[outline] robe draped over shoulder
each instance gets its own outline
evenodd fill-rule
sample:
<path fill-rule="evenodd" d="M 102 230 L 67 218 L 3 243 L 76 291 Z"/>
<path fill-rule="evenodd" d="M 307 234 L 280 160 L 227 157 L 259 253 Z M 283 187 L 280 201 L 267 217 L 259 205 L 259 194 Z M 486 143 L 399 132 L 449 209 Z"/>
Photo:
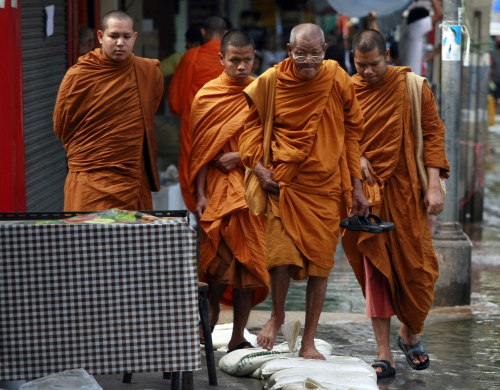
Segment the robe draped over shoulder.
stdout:
<path fill-rule="evenodd" d="M 363 139 L 361 145 L 361 153 L 371 164 L 375 172 L 373 176 L 380 193 L 380 202 L 372 207 L 372 212 L 378 215 L 384 220 L 394 222 L 395 230 L 382 234 L 373 234 L 344 231 L 342 239 L 343 247 L 365 294 L 362 253 L 366 255 L 374 265 L 387 279 L 393 298 L 396 313 L 400 321 L 408 325 L 415 335 L 423 330 L 424 321 L 434 299 L 434 286 L 439 274 L 437 259 L 432 244 L 432 238 L 417 172 L 414 154 L 415 141 L 411 124 L 411 109 L 406 84 L 406 73 L 411 70 L 407 67 L 389 67 L 387 72 L 379 83 L 372 85 L 366 82 L 358 75 L 353 76 L 356 95 L 362 108 L 365 120 Z M 448 177 L 449 166 L 444 149 L 444 125 L 438 116 L 434 97 L 429 87 L 425 83 L 422 92 L 422 132 L 424 140 L 424 161 L 427 166 L 440 168 L 442 176 Z M 364 189 L 368 190 L 370 186 L 364 181 Z"/>
<path fill-rule="evenodd" d="M 280 190 L 279 197 L 269 195 L 273 210 L 273 214 L 281 218 L 284 228 L 301 254 L 314 264 L 322 268 L 331 269 L 334 263 L 334 255 L 338 241 L 339 227 L 338 203 L 343 192 L 349 193 L 351 189 L 351 177 L 361 178 L 359 154 L 359 147 L 363 126 L 363 117 L 349 77 L 335 61 L 323 61 L 318 74 L 311 80 L 303 79 L 296 70 L 292 60 L 288 59 L 276 65 L 277 74 L 273 129 L 271 139 L 272 161 L 268 168 L 274 171 L 274 180 L 279 183 Z M 263 135 L 262 123 L 268 109 L 263 103 L 271 83 L 269 79 L 271 72 L 267 71 L 245 90 L 251 106 L 250 113 L 245 125 L 245 130 L 240 139 L 240 154 L 244 165 L 253 169 L 263 155 L 262 143 Z"/>
<path fill-rule="evenodd" d="M 191 106 L 194 98 L 198 91 L 208 82 L 218 77 L 224 69 L 219 59 L 218 54 L 220 51 L 221 40 L 213 40 L 195 48 L 188 50 L 184 55 L 176 68 L 169 87 L 168 101 L 171 114 L 181 118 L 179 159 L 178 164 L 179 180 L 184 201 L 189 210 L 193 212 L 195 205 L 191 203 L 191 198 L 189 195 L 189 165 L 190 143 L 189 122 Z"/>
<path fill-rule="evenodd" d="M 255 290 L 253 304 L 255 305 L 265 300 L 269 292 L 269 274 L 266 267 L 265 252 L 266 243 L 265 234 L 265 219 L 252 216 L 249 211 L 244 198 L 243 180 L 245 171 L 241 164 L 226 174 L 210 163 L 219 152 L 238 152 L 238 143 L 249 109 L 242 90 L 254 80 L 250 76 L 245 83 L 237 83 L 224 71 L 219 77 L 207 83 L 197 94 L 192 104 L 190 117 L 191 147 L 189 173 L 189 195 L 191 204 L 196 204 L 196 177 L 200 170 L 208 164 L 206 187 L 207 206 L 200 221 L 204 233 L 200 253 L 199 273 L 201 281 L 206 278 L 205 273 L 216 257 L 220 241 L 224 242 L 236 259 L 240 263 L 253 275 L 261 281 L 262 287 Z M 227 305 L 232 305 L 232 287 L 228 287 L 221 302 Z"/>
<path fill-rule="evenodd" d="M 137 209 L 144 205 L 152 205 L 150 192 L 159 190 L 155 125 L 154 116 L 163 94 L 163 78 L 161 74 L 159 61 L 133 56 L 121 63 L 112 61 L 103 54 L 101 49 L 97 49 L 79 58 L 76 65 L 69 69 L 61 84 L 53 116 L 55 133 L 62 141 L 67 152 L 69 171 L 65 189 L 65 211 L 93 211 L 111 208 Z"/>

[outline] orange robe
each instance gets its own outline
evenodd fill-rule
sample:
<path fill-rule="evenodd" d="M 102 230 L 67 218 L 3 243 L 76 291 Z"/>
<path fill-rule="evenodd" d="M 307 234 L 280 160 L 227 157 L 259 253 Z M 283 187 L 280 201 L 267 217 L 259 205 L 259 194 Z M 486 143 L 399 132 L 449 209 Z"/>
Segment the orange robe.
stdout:
<path fill-rule="evenodd" d="M 194 98 L 198 91 L 203 87 L 205 83 L 218 77 L 224 69 L 218 57 L 220 50 L 221 40 L 214 40 L 187 51 L 176 68 L 169 87 L 168 101 L 170 110 L 172 114 L 181 118 L 180 137 L 180 146 L 178 166 L 180 184 L 184 201 L 189 210 L 193 212 L 195 207 L 189 195 L 189 163 L 190 145 L 189 122 L 191 106 Z"/>
<path fill-rule="evenodd" d="M 254 79 L 250 76 L 245 83 L 237 83 L 224 71 L 220 77 L 209 82 L 200 90 L 193 101 L 190 124 L 192 137 L 190 165 L 189 173 L 190 195 L 193 203 L 196 204 L 196 177 L 201 168 L 208 164 L 206 187 L 206 194 L 208 205 L 200 221 L 203 232 L 200 254 L 199 271 L 200 279 L 205 280 L 207 269 L 213 264 L 221 239 L 238 261 L 260 281 L 261 287 L 255 290 L 253 305 L 255 305 L 265 300 L 269 292 L 270 281 L 265 260 L 265 220 L 251 215 L 245 202 L 243 184 L 245 170 L 241 164 L 227 174 L 209 163 L 221 151 L 225 153 L 238 151 L 238 141 L 243 129 L 243 125 L 249 111 L 243 90 Z M 225 305 L 232 304 L 232 288 L 228 287 L 222 301 Z"/>
<path fill-rule="evenodd" d="M 65 186 L 65 200 L 64 209 L 68 211 L 97 211 L 112 208 L 119 208 L 132 210 L 143 209 L 152 209 L 151 190 L 159 191 L 157 164 L 156 138 L 154 116 L 163 92 L 163 78 L 161 74 L 159 61 L 132 56 L 122 63 L 113 62 L 104 56 L 101 49 L 97 49 L 79 58 L 76 65 L 69 69 L 60 86 L 53 117 L 55 133 L 62 141 L 67 153 L 69 170 Z"/>
<path fill-rule="evenodd" d="M 378 215 L 384 220 L 394 222 L 395 230 L 382 234 L 370 234 L 345 231 L 342 240 L 344 249 L 365 294 L 363 271 L 362 253 L 366 255 L 372 263 L 386 278 L 392 294 L 395 311 L 400 321 L 408 325 L 415 335 L 423 331 L 423 324 L 434 298 L 434 286 L 439 274 L 437 259 L 433 249 L 431 233 L 421 191 L 414 156 L 414 137 L 411 125 L 411 109 L 406 84 L 406 73 L 411 70 L 407 67 L 390 67 L 380 82 L 375 85 L 368 84 L 358 75 L 352 76 L 358 99 L 363 110 L 365 122 L 361 151 L 371 164 L 375 172 L 375 179 L 380 189 L 381 201 L 372 207 L 372 212 Z M 426 166 L 441 168 L 441 175 L 448 177 L 449 166 L 444 149 L 444 125 L 438 116 L 434 96 L 425 83 L 422 92 L 422 130 L 424 141 L 424 161 Z M 364 182 L 364 188 L 370 187 Z"/>
<path fill-rule="evenodd" d="M 272 162 L 269 168 L 274 170 L 274 179 L 280 186 L 279 198 L 270 196 L 273 214 L 280 217 L 284 228 L 301 254 L 316 266 L 329 270 L 334 266 L 334 255 L 338 241 L 340 219 L 338 212 L 341 195 L 351 189 L 351 176 L 361 178 L 359 154 L 359 143 L 362 134 L 363 122 L 361 110 L 355 96 L 353 86 L 346 72 L 334 61 L 323 61 L 318 74 L 311 80 L 302 79 L 296 70 L 292 60 L 287 59 L 276 66 L 277 74 L 273 129 L 271 138 Z M 263 124 L 267 108 L 261 103 L 266 101 L 267 84 L 272 73 L 269 69 L 245 90 L 251 105 L 251 111 L 240 140 L 240 154 L 244 165 L 253 169 L 263 155 Z M 273 264 L 272 253 L 268 253 L 268 265 Z"/>

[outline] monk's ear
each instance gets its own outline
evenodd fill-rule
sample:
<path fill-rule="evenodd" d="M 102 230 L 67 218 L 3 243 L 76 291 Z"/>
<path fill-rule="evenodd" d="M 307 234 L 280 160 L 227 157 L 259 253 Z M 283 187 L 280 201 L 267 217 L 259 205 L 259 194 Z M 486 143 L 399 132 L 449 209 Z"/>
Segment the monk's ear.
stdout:
<path fill-rule="evenodd" d="M 219 52 L 218 55 L 219 59 L 221 63 L 221 64 L 225 66 L 224 61 L 224 55 L 223 57 L 222 53 Z"/>
<path fill-rule="evenodd" d="M 97 36 L 100 43 L 102 44 L 103 32 L 104 31 L 98 30 L 97 32 Z"/>
<path fill-rule="evenodd" d="M 385 56 L 386 62 L 390 61 L 390 49 L 386 49 Z"/>
<path fill-rule="evenodd" d="M 288 42 L 287 45 L 287 50 L 290 58 L 292 58 L 292 48 L 290 44 Z"/>

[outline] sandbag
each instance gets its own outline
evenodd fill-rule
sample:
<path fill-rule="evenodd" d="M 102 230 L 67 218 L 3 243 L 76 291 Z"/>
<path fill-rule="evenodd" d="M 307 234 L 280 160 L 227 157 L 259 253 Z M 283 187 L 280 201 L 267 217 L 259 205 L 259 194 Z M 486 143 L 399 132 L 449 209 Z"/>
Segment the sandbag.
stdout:
<path fill-rule="evenodd" d="M 286 385 L 305 381 L 309 378 L 320 384 L 323 387 L 331 387 L 340 389 L 359 390 L 378 390 L 377 381 L 373 379 L 371 375 L 357 373 L 345 371 L 330 371 L 323 368 L 309 367 L 300 371 L 298 368 L 290 368 L 277 371 L 272 376 L 267 379 L 264 389 L 273 390 L 277 390 L 281 389 Z"/>
<path fill-rule="evenodd" d="M 247 376 L 262 366 L 267 361 L 275 359 L 276 355 L 292 357 L 298 357 L 302 339 L 300 336 L 297 340 L 297 351 L 292 353 L 289 350 L 288 344 L 286 343 L 275 345 L 272 351 L 268 351 L 262 348 L 252 348 L 237 350 L 223 356 L 219 362 L 219 368 L 223 371 L 235 376 Z M 325 341 L 318 339 L 314 340 L 316 349 L 326 357 L 331 356 L 333 348 L 330 344 Z"/>
<path fill-rule="evenodd" d="M 326 372 L 348 372 L 355 376 L 362 375 L 369 376 L 372 380 L 376 382 L 377 378 L 375 370 L 368 364 L 360 359 L 354 357 L 340 356 L 332 356 L 326 357 L 326 360 L 316 360 L 293 357 L 293 358 L 282 356 L 278 357 L 261 365 L 261 374 L 263 378 L 268 378 L 276 372 L 285 369 L 290 369 L 294 368 L 305 373 L 310 369 L 322 369 Z"/>

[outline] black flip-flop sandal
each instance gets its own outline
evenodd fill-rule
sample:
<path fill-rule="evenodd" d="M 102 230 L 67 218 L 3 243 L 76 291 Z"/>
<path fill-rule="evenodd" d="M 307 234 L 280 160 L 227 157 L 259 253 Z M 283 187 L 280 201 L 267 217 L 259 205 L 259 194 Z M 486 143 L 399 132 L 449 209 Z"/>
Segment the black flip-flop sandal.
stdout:
<path fill-rule="evenodd" d="M 233 352 L 233 351 L 242 349 L 255 348 L 250 342 L 246 341 L 241 343 L 235 348 L 236 349 L 230 350 L 228 349 L 227 353 Z"/>
<path fill-rule="evenodd" d="M 378 367 L 382 368 L 382 372 L 376 372 L 377 376 L 377 378 L 382 378 L 394 376 L 396 375 L 396 370 L 395 368 L 391 366 L 390 362 L 386 360 L 377 360 L 373 363 L 370 365 L 374 368 L 378 368 Z"/>
<path fill-rule="evenodd" d="M 357 231 L 372 233 L 382 233 L 387 232 L 394 229 L 394 223 L 390 222 L 384 222 L 381 218 L 374 214 L 371 214 L 367 217 L 361 216 L 358 214 L 354 214 L 353 216 L 343 219 L 340 223 L 340 227 L 346 229 L 346 230 Z M 373 220 L 374 222 L 370 221 Z"/>
<path fill-rule="evenodd" d="M 406 357 L 407 362 L 412 369 L 417 370 L 424 370 L 428 368 L 430 364 L 430 359 L 428 355 L 424 346 L 419 342 L 413 345 L 406 345 L 401 337 L 399 335 L 398 340 L 398 347 L 402 350 Z M 427 360 L 423 363 L 417 365 L 412 361 L 420 356 L 426 356 Z"/>

